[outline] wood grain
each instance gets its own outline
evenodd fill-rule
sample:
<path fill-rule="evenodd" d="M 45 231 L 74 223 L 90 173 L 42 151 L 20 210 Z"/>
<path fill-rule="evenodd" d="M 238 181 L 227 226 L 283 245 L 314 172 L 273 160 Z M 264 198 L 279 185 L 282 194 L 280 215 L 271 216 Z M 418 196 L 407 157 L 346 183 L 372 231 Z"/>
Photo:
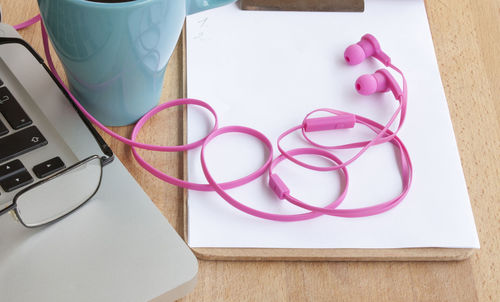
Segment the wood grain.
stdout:
<path fill-rule="evenodd" d="M 468 260 L 457 262 L 286 262 L 248 262 L 200 261 L 198 286 L 194 291 L 182 301 L 500 301 L 500 129 L 500 55 L 500 0 L 464 0 L 460 1 L 428 0 L 426 4 L 438 60 L 457 140 L 481 243 L 481 249 Z M 163 183 L 142 170 L 133 160 L 128 148 L 106 137 L 118 156 L 178 232 L 182 232 L 182 190 Z M 166 144 L 182 142 L 182 134 L 179 129 L 181 108 L 166 112 L 144 127 L 141 140 Z M 0 0 L 5 23 L 16 24 L 37 13 L 36 0 Z M 181 97 L 183 89 L 177 76 L 182 65 L 182 49 L 178 48 L 170 62 L 164 86 L 163 101 Z M 181 155 L 149 152 L 144 152 L 144 157 L 168 173 L 179 177 L 183 177 Z M 21 35 L 41 53 L 42 47 L 38 28 L 24 29 Z M 130 126 L 113 129 L 124 135 L 130 134 Z"/>

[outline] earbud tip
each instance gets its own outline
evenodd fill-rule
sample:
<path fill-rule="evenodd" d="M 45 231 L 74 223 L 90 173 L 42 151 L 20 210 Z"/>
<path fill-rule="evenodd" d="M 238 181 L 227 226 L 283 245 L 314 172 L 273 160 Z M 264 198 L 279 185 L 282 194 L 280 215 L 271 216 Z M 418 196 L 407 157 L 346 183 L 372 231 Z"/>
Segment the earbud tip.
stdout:
<path fill-rule="evenodd" d="M 355 88 L 360 94 L 365 95 L 370 95 L 376 92 L 377 90 L 377 81 L 375 77 L 371 74 L 366 74 L 358 78 L 355 84 Z"/>
<path fill-rule="evenodd" d="M 364 51 L 361 46 L 357 44 L 353 44 L 347 48 L 344 54 L 344 57 L 346 61 L 349 65 L 356 65 L 360 63 L 364 60 L 366 56 Z"/>

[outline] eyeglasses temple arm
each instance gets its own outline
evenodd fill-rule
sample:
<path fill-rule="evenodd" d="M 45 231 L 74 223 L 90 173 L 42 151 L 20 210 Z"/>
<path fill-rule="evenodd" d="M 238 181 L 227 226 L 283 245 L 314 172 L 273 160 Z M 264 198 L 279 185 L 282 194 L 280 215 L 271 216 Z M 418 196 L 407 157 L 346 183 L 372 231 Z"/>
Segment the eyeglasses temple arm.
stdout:
<path fill-rule="evenodd" d="M 0 216 L 1 216 L 9 212 L 14 209 L 15 209 L 16 205 L 17 204 L 13 203 L 12 204 L 4 209 L 0 210 Z"/>

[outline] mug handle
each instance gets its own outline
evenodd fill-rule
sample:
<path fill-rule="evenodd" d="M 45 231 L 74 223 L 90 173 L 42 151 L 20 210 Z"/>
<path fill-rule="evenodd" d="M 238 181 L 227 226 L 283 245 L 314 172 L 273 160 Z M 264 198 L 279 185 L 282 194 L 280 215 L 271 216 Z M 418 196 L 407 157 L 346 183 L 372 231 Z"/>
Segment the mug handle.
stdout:
<path fill-rule="evenodd" d="M 235 0 L 186 0 L 186 6 L 187 12 L 186 10 L 187 15 L 193 14 L 202 11 L 214 8 L 235 2 L 237 1 Z"/>

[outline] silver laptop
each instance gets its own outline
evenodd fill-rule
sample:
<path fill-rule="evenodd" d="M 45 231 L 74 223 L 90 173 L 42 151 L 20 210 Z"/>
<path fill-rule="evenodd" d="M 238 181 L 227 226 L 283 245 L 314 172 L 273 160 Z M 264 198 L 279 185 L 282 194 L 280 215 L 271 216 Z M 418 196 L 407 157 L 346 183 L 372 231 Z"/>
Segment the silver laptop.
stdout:
<path fill-rule="evenodd" d="M 0 263 L 0 301 L 122 301 L 175 300 L 185 295 L 195 287 L 198 263 L 190 250 L 126 170 L 88 121 L 77 112 L 61 88 L 50 74 L 42 60 L 11 26 L 0 23 L 0 215 Z M 73 200 L 77 201 L 60 210 L 60 201 Z"/>

